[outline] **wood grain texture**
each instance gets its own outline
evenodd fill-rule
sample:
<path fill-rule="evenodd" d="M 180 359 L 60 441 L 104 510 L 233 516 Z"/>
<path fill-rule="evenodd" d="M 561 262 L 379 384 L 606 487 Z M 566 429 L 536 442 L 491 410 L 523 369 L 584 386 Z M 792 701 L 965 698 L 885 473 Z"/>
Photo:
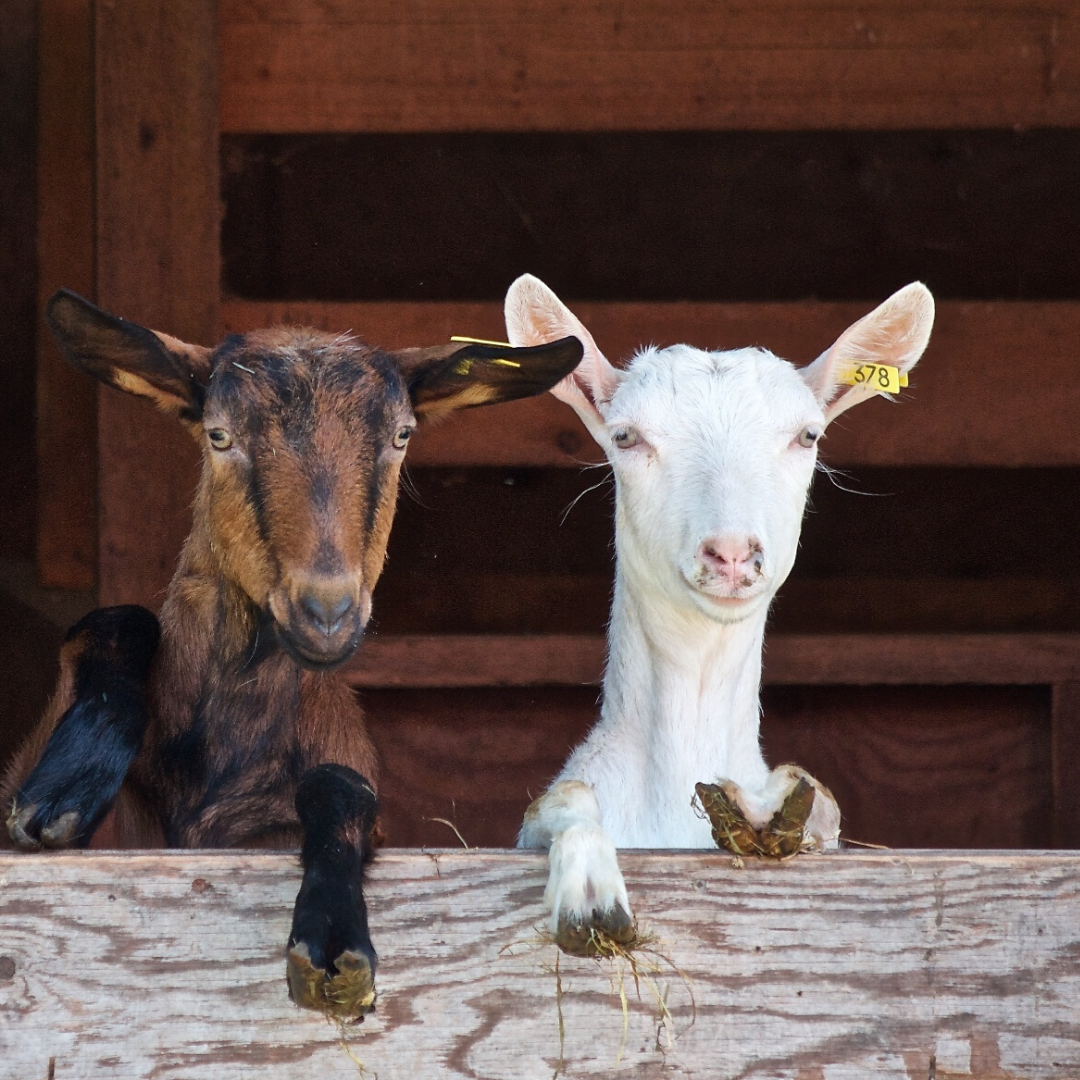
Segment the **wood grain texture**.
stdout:
<path fill-rule="evenodd" d="M 773 685 L 936 685 L 969 684 L 1006 686 L 1051 684 L 1080 679 L 1080 636 L 1072 634 L 771 634 L 766 640 L 763 682 Z M 602 673 L 606 642 L 601 635 L 446 635 L 371 635 L 343 671 L 353 685 L 375 687 L 458 687 L 599 684 Z"/>
<path fill-rule="evenodd" d="M 39 578 L 46 587 L 74 589 L 92 587 L 97 579 L 97 383 L 65 362 L 41 315 L 49 297 L 62 286 L 91 298 L 94 294 L 94 92 L 91 0 L 46 0 L 39 4 L 38 77 L 38 277 L 36 441 L 38 498 L 37 503 L 36 556 Z"/>
<path fill-rule="evenodd" d="M 173 4 L 128 4 L 105 0 L 95 5 L 97 302 L 108 311 L 196 343 L 212 345 L 216 329 L 219 282 L 219 204 L 217 122 L 216 3 L 212 0 L 187 0 Z M 157 415 L 150 405 L 102 387 L 98 402 L 100 478 L 99 585 L 102 604 L 139 602 L 156 610 L 173 571 L 180 545 L 189 528 L 198 452 L 176 422 Z"/>
<path fill-rule="evenodd" d="M 628 1004 L 625 1040 L 617 970 L 608 962 L 559 958 L 564 1039 L 561 1067 L 553 949 L 526 945 L 540 919 L 546 859 L 530 852 L 384 851 L 373 868 L 369 889 L 372 934 L 381 956 L 378 1011 L 347 1034 L 362 1073 L 322 1017 L 294 1009 L 286 999 L 281 951 L 300 874 L 290 854 L 161 853 L 5 857 L 0 863 L 3 958 L 0 962 L 0 1046 L 8 1076 L 64 1078 L 302 1078 L 325 1076 L 530 1078 L 675 1075 L 799 1080 L 869 1076 L 903 1080 L 958 1074 L 978 1080 L 1059 1080 L 1080 1075 L 1080 1038 L 1075 1009 L 1080 992 L 1080 856 L 1067 854 L 947 854 L 915 851 L 840 855 L 734 869 L 727 857 L 705 853 L 623 854 L 622 862 L 636 909 L 685 978 L 664 967 L 654 979 L 672 1018 L 662 1024 L 653 994 L 622 974 Z"/>
<path fill-rule="evenodd" d="M 1080 723 L 1080 682 L 1068 681 L 1057 684 L 1053 689 L 1052 710 L 1052 733 L 1051 737 L 1054 803 L 1053 810 L 1053 837 L 1055 846 L 1066 848 L 1080 848 Z"/>
<path fill-rule="evenodd" d="M 946 687 L 900 686 L 855 687 L 845 686 L 766 687 L 762 695 L 762 741 L 765 760 L 772 765 L 795 761 L 832 789 L 842 812 L 842 835 L 855 840 L 898 847 L 979 849 L 1063 847 L 1054 837 L 1051 732 L 1051 690 L 1047 687 L 988 687 L 962 685 Z"/>
<path fill-rule="evenodd" d="M 221 6 L 222 130 L 228 132 L 540 130 L 870 129 L 1072 125 L 1080 119 L 1080 46 L 1075 5 L 1007 0 L 956 3 L 879 0 L 861 4 L 794 0 L 713 4 L 703 0 L 656 3 L 597 0 L 567 6 L 555 0 L 481 0 L 464 6 L 451 0 L 352 4 L 344 0 L 224 0 Z"/>
<path fill-rule="evenodd" d="M 830 427 L 822 458 L 839 466 L 1059 466 L 1080 464 L 1080 445 L 1060 434 L 1071 429 L 1080 410 L 1080 384 L 1074 380 L 1074 343 L 1080 335 L 1080 303 L 980 303 L 942 302 L 928 350 L 898 405 L 879 399 L 847 414 Z M 799 364 L 810 362 L 874 303 L 749 303 L 572 303 L 573 308 L 611 359 L 625 359 L 645 342 L 664 346 L 684 341 L 705 348 L 732 348 L 758 343 Z M 548 396 L 461 413 L 437 428 L 419 433 L 409 455 L 411 465 L 572 465 L 599 459 L 596 447 L 571 410 Z M 394 347 L 444 341 L 453 333 L 498 338 L 505 334 L 500 305 L 487 303 L 267 303 L 230 301 L 221 304 L 222 329 L 231 332 L 279 322 L 297 322 L 335 330 L 350 329 L 373 343 Z M 1001 421 L 1010 417 L 1007 436 Z"/>
<path fill-rule="evenodd" d="M 368 729 L 379 753 L 381 821 L 389 844 L 396 847 L 441 847 L 458 843 L 448 820 L 470 847 L 507 847 L 515 844 L 527 806 L 558 774 L 573 748 L 582 741 L 597 718 L 598 708 L 596 687 L 547 687 L 541 688 L 486 688 L 365 690 L 360 696 Z"/>

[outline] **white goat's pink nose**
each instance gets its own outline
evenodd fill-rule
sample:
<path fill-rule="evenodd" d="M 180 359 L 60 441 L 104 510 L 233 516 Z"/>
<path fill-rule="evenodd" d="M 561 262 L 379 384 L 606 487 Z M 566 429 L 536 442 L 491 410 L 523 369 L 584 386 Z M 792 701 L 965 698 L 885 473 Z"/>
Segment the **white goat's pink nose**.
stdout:
<path fill-rule="evenodd" d="M 752 581 L 761 575 L 764 561 L 762 546 L 756 537 L 725 534 L 707 538 L 699 545 L 697 556 L 701 563 L 712 573 L 729 578 L 733 582 Z"/>

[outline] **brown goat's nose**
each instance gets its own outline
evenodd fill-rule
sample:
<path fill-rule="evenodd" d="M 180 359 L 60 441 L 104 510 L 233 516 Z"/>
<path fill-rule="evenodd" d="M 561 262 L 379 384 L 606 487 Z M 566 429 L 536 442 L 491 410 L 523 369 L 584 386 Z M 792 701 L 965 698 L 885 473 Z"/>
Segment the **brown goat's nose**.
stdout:
<path fill-rule="evenodd" d="M 317 629 L 329 636 L 337 631 L 354 604 L 354 598 L 349 593 L 326 593 L 314 591 L 308 591 L 301 596 L 299 605 Z"/>

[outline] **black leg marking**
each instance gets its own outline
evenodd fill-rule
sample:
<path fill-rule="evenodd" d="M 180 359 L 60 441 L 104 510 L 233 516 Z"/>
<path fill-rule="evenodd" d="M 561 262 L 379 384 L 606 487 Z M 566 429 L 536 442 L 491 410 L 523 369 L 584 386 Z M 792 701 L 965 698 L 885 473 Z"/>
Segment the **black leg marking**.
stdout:
<path fill-rule="evenodd" d="M 112 805 L 130 765 L 140 748 L 148 719 L 144 687 L 160 634 L 157 619 L 148 611 L 134 605 L 95 610 L 77 623 L 65 639 L 66 662 L 73 663 L 75 700 L 59 721 L 40 759 L 16 795 L 6 823 L 13 840 L 21 847 L 86 847 L 95 829 Z"/>
<path fill-rule="evenodd" d="M 305 833 L 300 857 L 305 872 L 296 903 L 287 952 L 287 976 L 291 997 L 297 1004 L 343 1017 L 362 1016 L 374 1002 L 374 979 L 377 957 L 369 936 L 363 889 L 363 869 L 371 857 L 370 835 L 378 813 L 378 803 L 370 783 L 350 768 L 326 763 L 309 770 L 302 779 L 297 792 L 296 807 Z"/>

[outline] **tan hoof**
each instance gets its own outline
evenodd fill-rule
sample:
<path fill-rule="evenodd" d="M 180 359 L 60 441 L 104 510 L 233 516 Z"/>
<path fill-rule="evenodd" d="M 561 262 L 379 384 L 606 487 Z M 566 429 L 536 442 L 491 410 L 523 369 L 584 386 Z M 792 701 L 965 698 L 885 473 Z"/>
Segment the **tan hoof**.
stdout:
<path fill-rule="evenodd" d="M 763 828 L 757 830 L 745 817 L 728 785 L 696 784 L 695 789 L 712 827 L 713 838 L 717 845 L 739 856 L 757 855 L 768 858 L 786 858 L 798 853 L 807 846 L 806 825 L 814 805 L 815 789 L 807 779 L 800 778 L 779 808 Z"/>
<path fill-rule="evenodd" d="M 612 910 L 602 914 L 595 911 L 589 917 L 582 919 L 560 918 L 555 939 L 561 950 L 570 955 L 595 957 L 612 955 L 616 950 L 610 944 L 624 948 L 631 946 L 637 937 L 636 921 L 617 903 Z"/>
<path fill-rule="evenodd" d="M 333 962 L 338 972 L 331 976 L 326 970 L 313 965 L 307 945 L 301 942 L 288 951 L 286 973 L 290 997 L 299 1006 L 316 1010 L 340 1019 L 359 1018 L 371 1010 L 376 996 L 371 966 L 366 956 L 349 951 L 343 953 Z"/>

